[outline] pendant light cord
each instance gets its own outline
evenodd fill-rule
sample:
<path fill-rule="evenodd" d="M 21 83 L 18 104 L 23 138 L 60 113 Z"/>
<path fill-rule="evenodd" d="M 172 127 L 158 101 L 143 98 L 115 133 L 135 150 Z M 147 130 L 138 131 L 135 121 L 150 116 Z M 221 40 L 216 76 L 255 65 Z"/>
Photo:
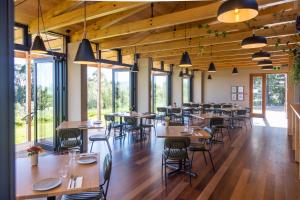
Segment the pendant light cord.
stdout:
<path fill-rule="evenodd" d="M 86 1 L 84 1 L 84 28 L 83 39 L 86 39 L 87 34 L 86 31 Z"/>
<path fill-rule="evenodd" d="M 37 7 L 38 15 L 38 35 L 40 35 L 40 27 L 39 26 L 40 22 L 39 18 L 40 20 L 40 0 L 38 0 L 38 9 Z"/>

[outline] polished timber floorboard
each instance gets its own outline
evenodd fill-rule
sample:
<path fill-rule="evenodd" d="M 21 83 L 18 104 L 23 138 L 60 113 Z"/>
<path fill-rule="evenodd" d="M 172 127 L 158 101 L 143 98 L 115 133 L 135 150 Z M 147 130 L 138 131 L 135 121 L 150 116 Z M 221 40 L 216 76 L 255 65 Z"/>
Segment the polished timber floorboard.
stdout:
<path fill-rule="evenodd" d="M 111 141 L 113 152 L 113 165 L 111 181 L 108 194 L 108 199 L 112 200 L 149 199 L 166 199 L 191 200 L 195 199 L 224 200 L 230 199 L 237 200 L 257 200 L 255 199 L 293 200 L 300 199 L 300 181 L 298 180 L 297 165 L 294 161 L 293 154 L 291 147 L 291 138 L 287 136 L 286 129 L 269 127 L 254 126 L 252 129 L 239 129 L 231 131 L 232 140 L 225 136 L 225 143 L 214 145 L 212 152 L 217 171 L 214 173 L 209 162 L 207 166 L 201 153 L 196 153 L 193 165 L 193 171 L 197 172 L 198 177 L 192 179 L 191 186 L 188 181 L 188 176 L 181 174 L 174 176 L 168 178 L 168 184 L 167 189 L 164 185 L 161 174 L 161 155 L 164 139 L 155 138 L 153 132 L 150 140 L 142 142 L 134 142 L 131 137 L 121 140 Z M 94 152 L 100 152 L 104 156 L 107 151 L 104 142 L 99 142 L 94 144 Z"/>

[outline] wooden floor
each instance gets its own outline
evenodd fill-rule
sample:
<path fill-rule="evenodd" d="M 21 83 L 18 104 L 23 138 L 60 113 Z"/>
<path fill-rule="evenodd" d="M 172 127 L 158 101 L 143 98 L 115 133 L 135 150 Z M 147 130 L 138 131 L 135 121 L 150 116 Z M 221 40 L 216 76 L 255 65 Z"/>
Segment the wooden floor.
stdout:
<path fill-rule="evenodd" d="M 153 133 L 151 138 L 144 142 L 134 142 L 130 139 L 111 141 L 113 149 L 113 166 L 111 182 L 108 195 L 108 200 L 151 199 L 178 199 L 182 200 L 203 199 L 217 200 L 238 199 L 248 200 L 258 199 L 293 200 L 300 199 L 300 181 L 298 180 L 297 165 L 293 160 L 293 153 L 291 149 L 291 138 L 287 137 L 286 129 L 282 128 L 278 128 L 255 126 L 253 128 L 243 129 L 231 130 L 232 140 L 225 136 L 225 144 L 219 144 L 214 146 L 213 151 L 213 157 L 217 170 L 215 174 L 210 164 L 206 165 L 203 158 L 202 154 L 198 153 L 195 157 L 195 161 L 193 165 L 193 171 L 198 172 L 198 177 L 192 179 L 192 185 L 189 184 L 187 176 L 183 174 L 171 177 L 169 179 L 167 188 L 163 185 L 161 173 L 161 155 L 164 140 L 155 138 Z M 105 143 L 100 142 L 94 145 L 94 151 L 101 152 L 102 159 L 106 152 Z"/>

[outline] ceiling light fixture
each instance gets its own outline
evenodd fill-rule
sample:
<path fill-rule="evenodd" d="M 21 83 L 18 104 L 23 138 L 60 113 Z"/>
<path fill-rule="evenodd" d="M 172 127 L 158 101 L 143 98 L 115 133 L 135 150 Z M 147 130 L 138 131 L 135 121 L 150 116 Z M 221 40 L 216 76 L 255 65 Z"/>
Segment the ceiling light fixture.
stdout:
<path fill-rule="evenodd" d="M 251 19 L 256 17 L 258 14 L 258 5 L 256 1 L 257 0 L 230 0 L 226 1 L 219 7 L 217 17 L 218 21 L 226 23 L 232 23 L 243 22 Z"/>
<path fill-rule="evenodd" d="M 248 37 L 244 39 L 243 40 L 241 44 L 242 48 L 246 49 L 259 48 L 265 47 L 267 44 L 267 39 L 263 36 L 258 36 L 254 34 L 250 37 Z"/>
<path fill-rule="evenodd" d="M 86 38 L 87 33 L 86 28 L 86 0 L 84 3 L 84 27 L 83 38 L 80 44 L 75 57 L 74 62 L 76 64 L 86 64 L 84 65 L 91 64 L 95 64 L 96 62 L 95 56 L 93 51 L 91 45 L 90 41 Z"/>
<path fill-rule="evenodd" d="M 210 75 L 208 75 L 208 80 L 211 80 L 212 78 L 212 76 Z"/>
<path fill-rule="evenodd" d="M 261 67 L 266 66 L 272 66 L 272 61 L 270 60 L 261 60 L 263 61 L 258 61 L 257 65 Z"/>
<path fill-rule="evenodd" d="M 252 60 L 254 61 L 269 60 L 271 58 L 271 54 L 267 52 L 261 51 L 257 52 L 252 55 Z"/>
<path fill-rule="evenodd" d="M 238 74 L 238 70 L 237 67 L 234 67 L 232 73 L 233 74 Z"/>
<path fill-rule="evenodd" d="M 213 62 L 211 62 L 208 69 L 208 72 L 216 72 L 216 68 Z M 212 56 L 212 44 L 211 46 L 211 58 Z"/>
<path fill-rule="evenodd" d="M 40 2 L 40 0 L 38 0 L 38 32 L 31 47 L 31 53 L 42 54 L 47 54 L 47 50 L 45 46 L 44 42 L 41 36 L 40 35 L 40 26 L 39 28 L 40 20 L 40 13 L 42 12 Z"/>

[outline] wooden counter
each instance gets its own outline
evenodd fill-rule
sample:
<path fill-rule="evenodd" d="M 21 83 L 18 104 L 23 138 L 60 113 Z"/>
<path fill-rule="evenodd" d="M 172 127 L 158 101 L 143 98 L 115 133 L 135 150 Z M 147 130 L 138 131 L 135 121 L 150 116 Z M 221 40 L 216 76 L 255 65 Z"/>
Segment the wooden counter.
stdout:
<path fill-rule="evenodd" d="M 300 127 L 300 104 L 291 104 L 290 106 L 292 111 L 291 114 L 291 125 L 292 141 L 292 147 L 295 153 L 295 161 L 298 162 L 299 162 L 300 158 Z M 298 174 L 300 180 L 300 164 L 299 166 L 299 172 Z"/>

